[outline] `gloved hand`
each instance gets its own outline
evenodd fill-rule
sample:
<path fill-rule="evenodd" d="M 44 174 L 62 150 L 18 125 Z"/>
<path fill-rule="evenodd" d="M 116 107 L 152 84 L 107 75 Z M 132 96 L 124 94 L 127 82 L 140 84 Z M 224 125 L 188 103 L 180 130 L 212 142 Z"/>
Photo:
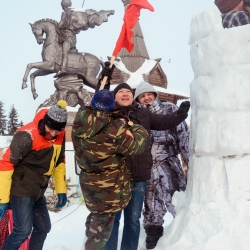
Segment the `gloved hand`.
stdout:
<path fill-rule="evenodd" d="M 181 117 L 186 118 L 188 116 L 188 112 L 190 107 L 190 103 L 189 101 L 185 101 L 183 102 L 182 102 L 177 112 L 177 114 Z"/>
<path fill-rule="evenodd" d="M 57 194 L 58 198 L 58 201 L 55 207 L 56 208 L 61 208 L 66 205 L 67 199 L 67 197 L 65 193 L 60 193 L 62 194 Z"/>
<path fill-rule="evenodd" d="M 4 216 L 8 208 L 8 203 L 2 203 L 4 204 L 0 204 L 0 218 L 1 220 Z"/>
<path fill-rule="evenodd" d="M 102 75 L 101 79 L 102 79 L 106 76 L 108 77 L 108 81 L 112 80 L 112 74 L 115 66 L 114 63 L 110 69 L 109 65 L 110 67 L 110 63 L 111 62 L 107 61 L 104 63 L 105 65 L 101 73 L 101 77 Z"/>

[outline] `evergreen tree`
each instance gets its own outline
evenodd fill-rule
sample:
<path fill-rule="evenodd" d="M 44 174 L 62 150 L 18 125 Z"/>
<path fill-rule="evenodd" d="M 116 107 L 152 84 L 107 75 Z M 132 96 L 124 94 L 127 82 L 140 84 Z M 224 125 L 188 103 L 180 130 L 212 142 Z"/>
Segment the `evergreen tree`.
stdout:
<path fill-rule="evenodd" d="M 10 112 L 9 112 L 7 130 L 8 128 L 8 134 L 10 135 L 14 135 L 15 132 L 20 126 L 18 122 L 18 113 L 16 109 L 15 110 L 14 105 L 12 105 L 11 108 Z"/>
<path fill-rule="evenodd" d="M 6 115 L 4 115 L 5 111 L 3 108 L 3 104 L 4 105 L 0 100 L 0 135 L 4 135 L 5 133 L 7 122 Z"/>
<path fill-rule="evenodd" d="M 21 120 L 19 124 L 19 127 L 22 127 L 24 124 L 22 120 Z"/>

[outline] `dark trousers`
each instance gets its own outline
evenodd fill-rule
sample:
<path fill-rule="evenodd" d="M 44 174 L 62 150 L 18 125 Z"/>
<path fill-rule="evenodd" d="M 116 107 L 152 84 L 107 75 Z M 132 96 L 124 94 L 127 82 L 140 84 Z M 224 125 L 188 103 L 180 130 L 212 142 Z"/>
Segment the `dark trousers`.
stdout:
<path fill-rule="evenodd" d="M 140 220 L 146 188 L 146 181 L 136 181 L 132 190 L 132 197 L 127 207 L 123 210 L 124 214 L 124 224 L 122 240 L 121 245 L 121 250 L 137 250 L 138 246 L 140 231 Z M 111 235 L 105 247 L 106 250 L 117 250 L 118 240 L 119 225 L 121 216 L 121 211 L 115 213 L 115 219 Z"/>
<path fill-rule="evenodd" d="M 18 250 L 21 244 L 25 241 L 32 231 L 29 246 L 29 250 L 42 250 L 44 242 L 46 238 L 47 234 L 51 230 L 51 225 L 48 211 L 46 205 L 46 200 L 44 196 L 37 200 L 31 197 L 23 196 L 15 196 L 10 198 L 11 208 L 13 213 L 14 227 L 13 231 L 8 237 L 4 243 L 2 250 Z"/>

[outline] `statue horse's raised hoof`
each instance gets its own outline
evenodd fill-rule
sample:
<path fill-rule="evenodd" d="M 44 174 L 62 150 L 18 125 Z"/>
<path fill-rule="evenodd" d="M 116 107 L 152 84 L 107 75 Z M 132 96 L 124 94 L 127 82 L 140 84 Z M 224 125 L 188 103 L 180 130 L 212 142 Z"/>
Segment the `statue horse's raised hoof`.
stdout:
<path fill-rule="evenodd" d="M 35 92 L 32 92 L 33 96 L 34 101 L 38 96 L 39 95 Z"/>
<path fill-rule="evenodd" d="M 22 87 L 22 89 L 24 89 L 28 87 L 29 86 L 25 83 L 27 82 L 23 80 Z"/>

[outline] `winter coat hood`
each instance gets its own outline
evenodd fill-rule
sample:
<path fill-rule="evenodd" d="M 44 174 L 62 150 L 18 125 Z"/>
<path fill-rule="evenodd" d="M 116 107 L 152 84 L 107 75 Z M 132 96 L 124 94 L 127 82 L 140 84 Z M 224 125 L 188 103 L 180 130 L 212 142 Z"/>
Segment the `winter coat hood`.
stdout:
<path fill-rule="evenodd" d="M 156 96 L 154 97 L 158 97 L 158 93 L 155 89 L 150 83 L 146 82 L 144 82 L 144 81 L 140 83 L 137 87 L 135 91 L 134 100 L 137 101 L 138 101 L 138 97 L 142 94 L 148 92 L 152 93 Z"/>

